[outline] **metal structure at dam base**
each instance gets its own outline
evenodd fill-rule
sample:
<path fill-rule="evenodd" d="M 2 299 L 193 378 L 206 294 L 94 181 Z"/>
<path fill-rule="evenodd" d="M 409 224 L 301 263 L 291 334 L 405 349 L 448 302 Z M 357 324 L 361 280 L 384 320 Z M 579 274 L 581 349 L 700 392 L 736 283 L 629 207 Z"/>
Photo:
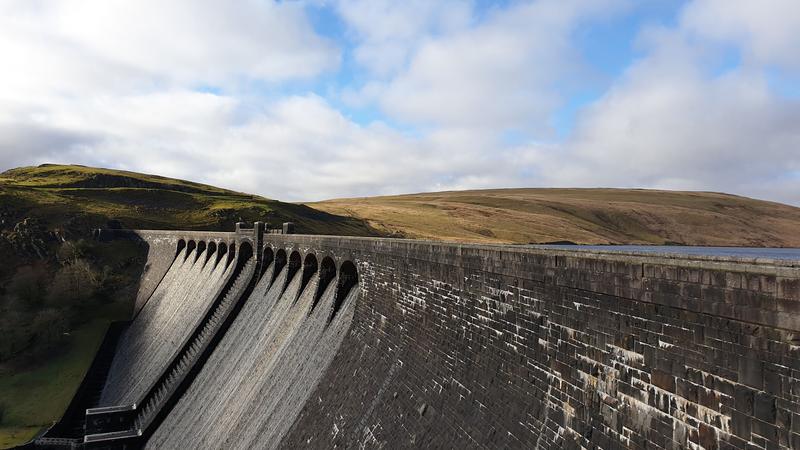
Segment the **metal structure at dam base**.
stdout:
<path fill-rule="evenodd" d="M 235 232 L 101 230 L 97 239 L 130 239 L 139 242 L 146 261 L 131 321 L 113 324 L 63 419 L 25 447 L 36 448 L 405 448 L 800 449 L 800 262 L 695 256 L 633 255 L 496 245 L 474 245 L 408 240 L 291 234 L 292 226 L 270 231 L 258 222 L 250 229 L 238 223 Z"/>

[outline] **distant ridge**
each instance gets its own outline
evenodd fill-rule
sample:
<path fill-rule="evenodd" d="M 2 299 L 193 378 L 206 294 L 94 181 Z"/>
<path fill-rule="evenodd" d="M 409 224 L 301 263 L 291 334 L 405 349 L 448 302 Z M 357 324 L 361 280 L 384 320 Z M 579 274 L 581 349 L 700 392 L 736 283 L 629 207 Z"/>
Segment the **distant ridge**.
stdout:
<path fill-rule="evenodd" d="M 800 247 L 800 208 L 723 193 L 630 189 L 537 189 L 529 188 L 456 191 L 362 198 L 335 199 L 307 205 L 327 212 L 363 219 L 380 232 L 402 237 L 474 242 L 514 243 L 519 244 L 565 242 L 583 244 L 632 244 L 778 247 Z"/>
<path fill-rule="evenodd" d="M 0 173 L 0 221 L 7 227 L 27 217 L 40 218 L 49 228 L 82 229 L 105 225 L 109 219 L 132 228 L 229 230 L 236 221 L 267 220 L 275 225 L 287 221 L 298 223 L 298 232 L 313 234 L 374 235 L 453 241 L 521 244 L 540 243 L 688 245 L 775 247 L 800 247 L 800 208 L 723 193 L 634 189 L 501 189 L 454 191 L 375 197 L 337 199 L 303 204 L 288 203 L 193 182 L 133 172 L 72 165 L 43 164 L 37 167 L 21 167 Z"/>

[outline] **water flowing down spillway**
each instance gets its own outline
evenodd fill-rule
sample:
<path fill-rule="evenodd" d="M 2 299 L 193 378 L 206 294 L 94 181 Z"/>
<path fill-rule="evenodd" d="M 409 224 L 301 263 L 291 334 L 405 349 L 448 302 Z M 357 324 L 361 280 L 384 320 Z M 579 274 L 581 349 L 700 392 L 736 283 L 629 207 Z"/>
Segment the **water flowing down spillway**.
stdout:
<path fill-rule="evenodd" d="M 100 402 L 101 406 L 135 403 L 160 375 L 187 335 L 196 328 L 203 314 L 233 273 L 235 264 L 229 262 L 225 255 L 217 262 L 217 250 L 212 249 L 183 249 L 176 257 L 172 265 L 151 297 L 123 335 L 119 343 Z"/>
<path fill-rule="evenodd" d="M 337 278 L 328 283 L 315 305 L 314 301 L 320 278 L 315 276 L 300 293 L 302 277 L 299 272 L 287 281 L 289 269 L 285 267 L 270 286 L 273 267 L 267 270 L 229 330 L 190 387 L 148 442 L 147 448 L 267 448 L 277 446 L 282 436 L 288 431 L 331 362 L 352 320 L 357 287 L 351 291 L 329 324 L 329 319 L 334 310 Z"/>

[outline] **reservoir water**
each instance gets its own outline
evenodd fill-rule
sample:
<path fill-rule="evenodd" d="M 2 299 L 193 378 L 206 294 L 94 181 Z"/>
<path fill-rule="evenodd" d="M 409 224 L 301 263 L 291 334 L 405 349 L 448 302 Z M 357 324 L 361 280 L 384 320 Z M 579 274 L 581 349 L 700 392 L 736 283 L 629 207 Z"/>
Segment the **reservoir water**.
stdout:
<path fill-rule="evenodd" d="M 710 247 L 688 246 L 659 246 L 637 245 L 534 245 L 539 248 L 552 248 L 573 251 L 590 251 L 636 253 L 651 253 L 677 255 L 726 257 L 751 258 L 762 258 L 795 261 L 800 261 L 800 248 L 759 248 L 737 247 Z"/>

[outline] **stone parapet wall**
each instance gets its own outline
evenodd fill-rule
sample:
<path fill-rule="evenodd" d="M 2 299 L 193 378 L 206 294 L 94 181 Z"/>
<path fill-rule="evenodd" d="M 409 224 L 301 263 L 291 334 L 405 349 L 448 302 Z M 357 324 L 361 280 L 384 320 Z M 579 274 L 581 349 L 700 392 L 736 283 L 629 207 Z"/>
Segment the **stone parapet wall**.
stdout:
<path fill-rule="evenodd" d="M 261 428 L 248 430 L 249 442 L 269 435 L 268 447 L 301 448 L 419 447 L 423 448 L 800 448 L 800 269 L 794 261 L 552 250 L 523 246 L 465 245 L 423 241 L 262 233 L 258 228 L 227 233 L 133 231 L 150 249 L 141 292 L 145 300 L 162 279 L 181 241 L 235 243 L 245 239 L 263 250 L 265 272 L 276 257 L 316 255 L 317 262 L 329 256 L 339 269 L 346 260 L 356 263 L 359 288 L 352 319 L 339 346 L 331 346 L 332 358 L 309 392 L 304 407 L 274 417 L 296 417 L 289 426 L 274 427 L 266 417 Z M 209 395 L 223 388 L 209 381 Z M 269 374 L 248 373 L 249 379 L 261 379 Z M 258 411 L 234 411 L 249 418 Z"/>
<path fill-rule="evenodd" d="M 332 253 L 357 262 L 361 292 L 351 329 L 327 373 L 281 445 L 291 447 L 315 442 L 315 447 L 363 445 L 467 447 L 565 448 L 796 448 L 800 447 L 800 346 L 800 270 L 790 262 L 717 258 L 597 254 L 507 246 L 462 245 L 400 240 L 281 235 L 264 237 L 271 244 Z"/>

